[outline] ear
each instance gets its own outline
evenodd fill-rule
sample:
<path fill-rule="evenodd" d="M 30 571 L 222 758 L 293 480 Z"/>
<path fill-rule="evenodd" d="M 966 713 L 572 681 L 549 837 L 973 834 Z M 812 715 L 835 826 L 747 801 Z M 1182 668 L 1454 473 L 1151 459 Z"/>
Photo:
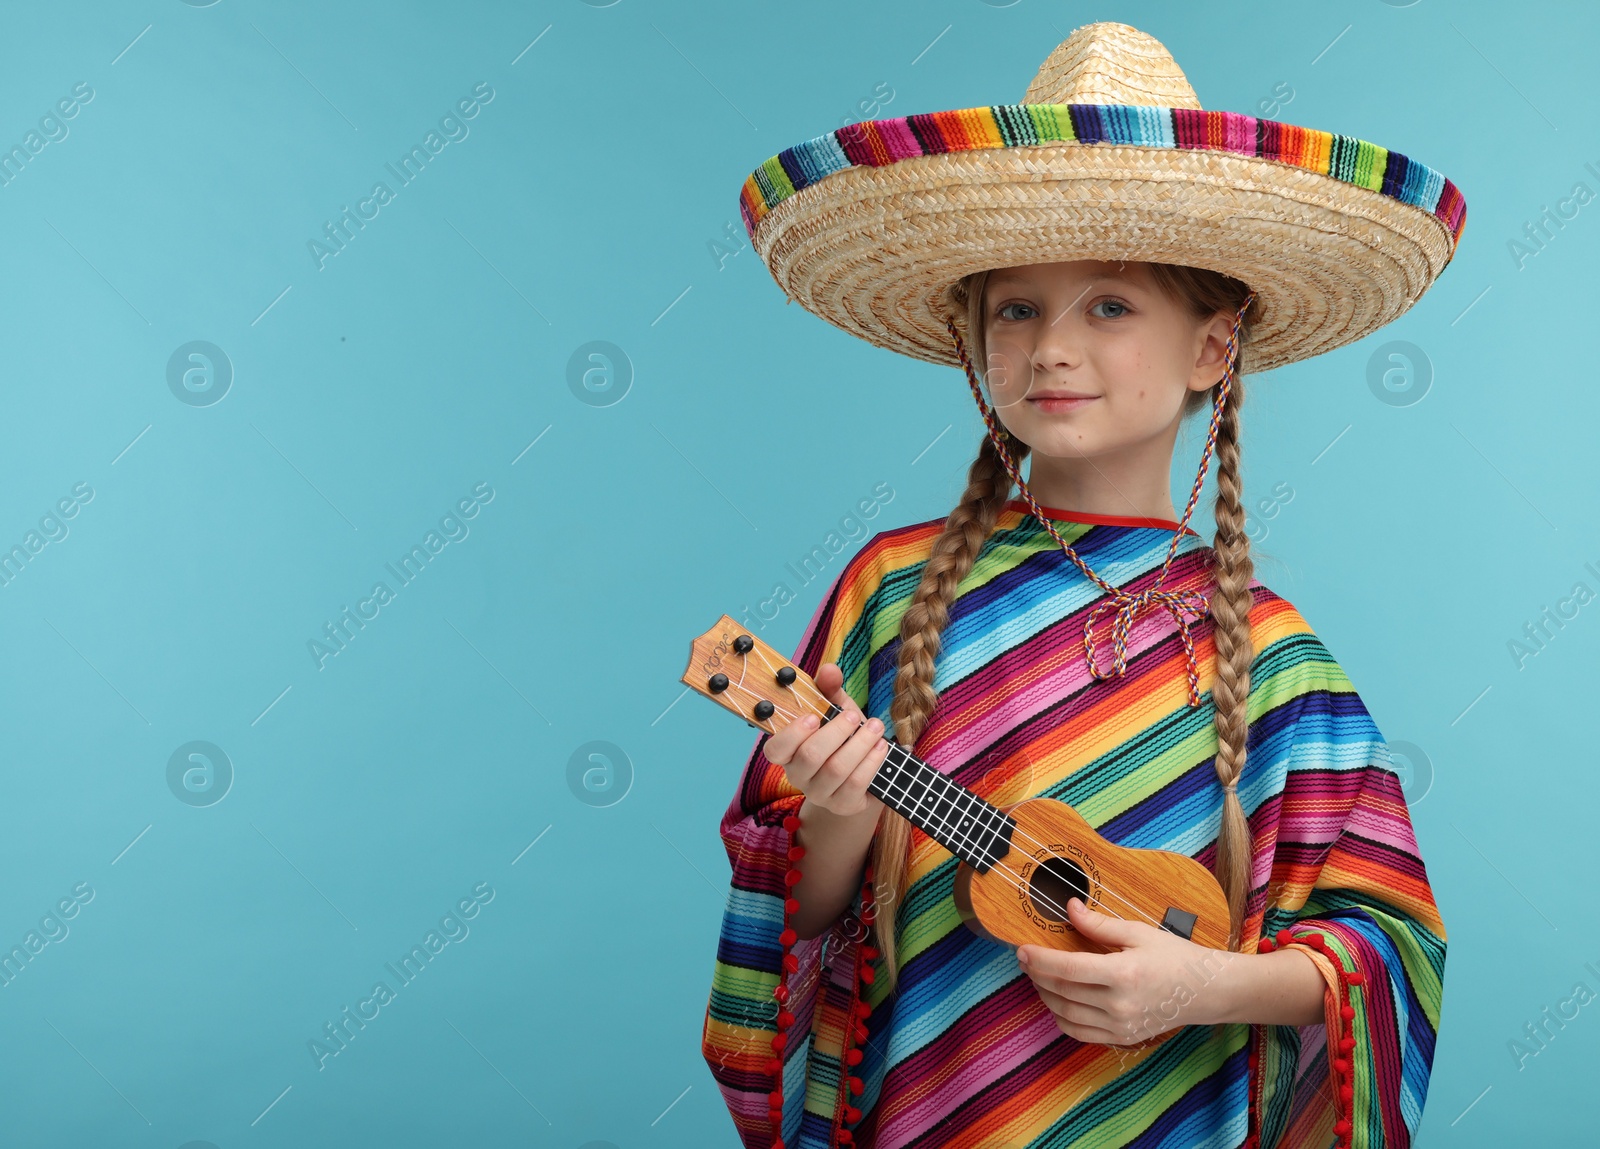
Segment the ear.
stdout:
<path fill-rule="evenodd" d="M 1218 312 L 1197 330 L 1196 360 L 1186 385 L 1189 391 L 1206 392 L 1220 383 L 1225 372 L 1227 343 L 1233 327 L 1233 316 L 1224 312 Z"/>

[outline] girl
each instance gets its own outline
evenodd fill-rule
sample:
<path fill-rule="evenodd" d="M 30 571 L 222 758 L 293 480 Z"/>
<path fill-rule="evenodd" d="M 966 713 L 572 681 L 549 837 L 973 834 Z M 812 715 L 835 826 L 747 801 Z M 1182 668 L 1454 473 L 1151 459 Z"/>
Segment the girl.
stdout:
<path fill-rule="evenodd" d="M 756 246 L 791 298 L 873 343 L 962 366 L 987 428 L 960 503 L 947 517 L 875 535 L 834 579 L 794 658 L 841 711 L 824 726 L 804 719 L 758 741 L 720 829 L 734 870 L 703 1033 L 703 1050 L 746 1147 L 1341 1146 L 1410 1146 L 1420 1122 L 1440 1016 L 1446 936 L 1384 740 L 1339 666 L 1293 606 L 1253 579 L 1239 469 L 1240 364 L 1259 371 L 1347 343 L 1402 314 L 1447 264 L 1465 221 L 1460 193 L 1433 170 L 1367 143 L 1225 113 L 1205 113 L 1160 43 L 1122 24 L 1081 27 L 1046 60 L 1022 104 L 855 125 L 774 157 L 747 182 L 742 206 Z M 889 750 L 888 737 L 1001 808 L 1041 794 L 1068 802 L 1111 842 L 1185 852 L 1215 872 L 1231 910 L 1229 949 L 1219 951 L 1074 897 L 1067 920 L 1103 953 L 1010 946 L 965 929 L 953 898 L 954 857 L 866 790 Z M 1170 463 L 1182 418 L 1209 406 L 1206 448 L 1181 518 L 1170 498 Z M 1216 454 L 1215 536 L 1208 547 L 1187 525 Z"/>

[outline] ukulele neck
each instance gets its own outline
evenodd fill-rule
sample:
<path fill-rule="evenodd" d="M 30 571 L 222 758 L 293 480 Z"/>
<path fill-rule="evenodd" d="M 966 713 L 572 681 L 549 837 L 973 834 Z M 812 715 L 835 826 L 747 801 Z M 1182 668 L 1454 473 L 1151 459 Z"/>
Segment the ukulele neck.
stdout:
<path fill-rule="evenodd" d="M 816 715 L 824 724 L 842 713 L 809 676 L 726 614 L 692 643 L 690 661 L 680 681 L 770 735 L 805 714 Z M 867 789 L 883 803 L 977 871 L 984 874 L 1008 854 L 1015 821 L 1002 810 L 932 768 L 894 742 Z"/>
<path fill-rule="evenodd" d="M 984 873 L 1008 853 L 1015 821 L 997 807 L 943 775 L 898 744 L 890 743 L 890 751 L 867 788 L 882 802 L 980 873 Z"/>

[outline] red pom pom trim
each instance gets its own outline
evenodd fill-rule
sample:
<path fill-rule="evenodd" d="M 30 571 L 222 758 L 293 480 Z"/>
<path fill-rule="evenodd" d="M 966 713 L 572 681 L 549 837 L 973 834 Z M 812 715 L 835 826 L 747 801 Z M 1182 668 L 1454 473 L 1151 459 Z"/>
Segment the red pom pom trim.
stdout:
<path fill-rule="evenodd" d="M 792 892 L 801 879 L 801 870 L 794 864 L 806 857 L 806 850 L 793 839 L 801 824 L 799 816 L 791 814 L 784 817 L 781 824 L 792 836 L 785 855 L 790 867 L 785 872 L 784 924 L 778 938 L 782 951 L 778 984 L 772 992 L 780 1007 L 775 1019 L 778 1031 L 772 1040 L 772 1048 L 778 1056 L 768 1060 L 767 1069 L 774 1079 L 774 1088 L 769 1095 L 772 1149 L 782 1149 L 783 1095 L 781 1089 L 786 1032 L 795 1022 L 795 1015 L 783 1007 L 791 1000 L 788 976 L 799 972 L 798 957 L 790 951 L 799 938 L 789 921 L 800 907 Z M 855 966 L 856 977 L 843 1042 L 842 1059 L 852 1069 L 864 1060 L 862 1049 L 852 1047 L 852 1038 L 857 1045 L 866 1041 L 870 1033 L 863 1023 L 870 1015 L 871 1007 L 863 998 L 866 988 L 874 983 L 876 974 L 870 963 L 881 955 L 876 946 L 861 944 Z M 849 1103 L 849 1097 L 864 1092 L 864 1081 L 852 1073 L 841 1084 L 841 1095 L 835 1100 L 834 1143 L 843 1146 L 854 1145 L 854 1133 L 844 1126 L 861 1120 L 861 1109 Z M 862 909 L 860 920 L 869 927 L 875 921 L 875 892 L 872 885 L 873 866 L 867 862 L 860 894 Z"/>
<path fill-rule="evenodd" d="M 1334 964 L 1337 972 L 1339 1007 L 1336 1012 L 1337 1031 L 1330 1036 L 1330 1048 L 1340 1056 L 1331 1057 L 1330 1066 L 1333 1077 L 1336 1121 L 1333 1126 L 1337 1149 L 1348 1149 L 1352 1122 L 1350 1108 L 1353 1097 L 1353 1060 L 1350 1056 L 1355 1044 L 1351 1031 L 1355 1013 L 1349 993 L 1350 986 L 1365 986 L 1366 978 L 1362 971 L 1344 968 L 1340 957 L 1323 932 L 1312 932 L 1296 935 L 1287 929 L 1280 929 L 1273 935 L 1263 935 L 1258 942 L 1257 953 L 1269 953 L 1290 943 L 1303 944 L 1320 953 Z M 1250 1077 L 1249 1132 L 1245 1143 L 1246 1149 L 1258 1149 L 1260 1133 L 1260 1087 L 1257 1070 L 1260 1063 L 1258 1050 L 1265 1037 L 1265 1026 L 1253 1026 L 1249 1059 Z"/>

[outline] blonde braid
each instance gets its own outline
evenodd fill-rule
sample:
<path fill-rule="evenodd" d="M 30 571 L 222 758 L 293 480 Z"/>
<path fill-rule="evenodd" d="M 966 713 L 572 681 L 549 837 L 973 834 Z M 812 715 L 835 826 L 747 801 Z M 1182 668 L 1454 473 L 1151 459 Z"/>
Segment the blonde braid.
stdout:
<path fill-rule="evenodd" d="M 1218 468 L 1214 516 L 1216 527 L 1213 543 L 1215 588 L 1210 599 L 1215 649 L 1215 674 L 1212 689 L 1217 743 L 1214 770 L 1225 791 L 1215 869 L 1230 906 L 1230 950 L 1236 950 L 1250 889 L 1252 848 L 1249 825 L 1235 787 L 1245 765 L 1249 718 L 1250 666 L 1253 658 L 1249 614 L 1253 599 L 1249 586 L 1254 571 L 1242 504 L 1239 409 L 1243 400 L 1242 380 L 1234 379 L 1232 393 L 1219 424 L 1215 452 Z"/>
<path fill-rule="evenodd" d="M 969 471 L 967 486 L 959 504 L 950 512 L 925 564 L 919 582 L 901 622 L 898 666 L 890 715 L 895 740 L 909 750 L 917 741 L 938 700 L 932 684 L 943 631 L 960 581 L 969 572 L 1011 494 L 1013 484 L 987 434 Z M 891 990 L 897 979 L 896 911 L 904 895 L 909 863 L 910 824 L 900 815 L 886 808 L 880 818 L 873 854 L 874 898 L 878 915 L 877 936 Z M 1013 438 L 1013 456 L 1019 461 L 1027 455 L 1027 446 Z"/>

